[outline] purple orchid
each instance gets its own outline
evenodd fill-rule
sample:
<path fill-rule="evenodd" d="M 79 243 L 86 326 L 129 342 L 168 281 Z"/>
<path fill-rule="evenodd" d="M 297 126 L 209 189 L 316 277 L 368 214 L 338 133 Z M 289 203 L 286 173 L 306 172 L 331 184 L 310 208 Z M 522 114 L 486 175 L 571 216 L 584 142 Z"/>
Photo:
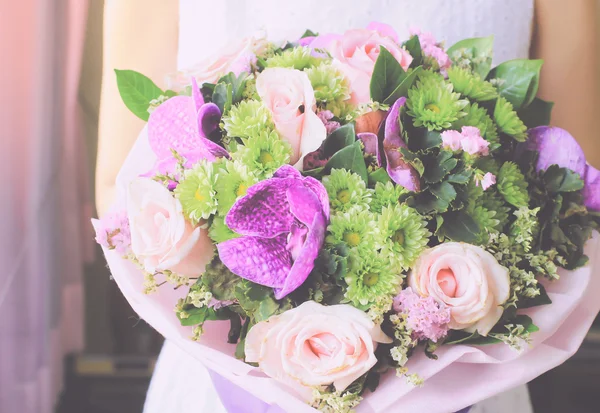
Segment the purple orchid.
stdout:
<path fill-rule="evenodd" d="M 380 167 L 383 165 L 380 147 L 380 142 L 377 134 L 369 132 L 363 132 L 357 134 L 358 139 L 363 143 L 364 150 L 363 148 L 364 153 L 373 157 L 375 161 L 377 166 Z"/>
<path fill-rule="evenodd" d="M 262 285 L 274 288 L 275 298 L 281 299 L 299 287 L 306 279 L 314 266 L 314 262 L 323 243 L 329 216 L 329 201 L 326 190 L 320 182 L 310 177 L 303 177 L 293 166 L 285 165 L 278 169 L 272 178 L 258 183 L 249 188 L 246 195 L 238 200 L 226 216 L 225 221 L 228 227 L 243 236 L 217 244 L 220 259 L 232 272 L 243 278 Z"/>
<path fill-rule="evenodd" d="M 205 159 L 213 162 L 217 157 L 229 157 L 227 150 L 207 138 L 217 128 L 221 118 L 221 113 L 217 105 L 213 103 L 205 103 L 195 80 L 192 77 L 192 96 L 175 96 L 164 102 L 151 113 L 148 123 L 148 138 L 150 146 L 157 157 L 154 167 L 143 176 L 153 176 L 157 174 L 175 175 L 178 161 L 173 154 L 172 150 L 185 159 L 185 167 L 190 168 L 199 161 Z"/>
<path fill-rule="evenodd" d="M 557 127 L 541 126 L 529 130 L 529 138 L 526 144 L 528 150 L 536 150 L 539 154 L 536 166 L 536 171 L 542 171 L 555 164 L 561 167 L 567 168 L 580 175 L 584 182 L 583 196 L 586 207 L 596 210 L 600 210 L 600 173 L 597 169 L 586 163 L 585 155 L 582 149 L 573 136 L 563 129 Z"/>
<path fill-rule="evenodd" d="M 400 97 L 392 106 L 385 121 L 383 148 L 387 164 L 386 168 L 391 179 L 397 184 L 402 186 L 411 191 L 418 192 L 420 189 L 420 180 L 417 171 L 409 164 L 403 160 L 403 156 L 399 149 L 408 147 L 401 136 L 400 110 L 406 101 L 406 97 Z"/>

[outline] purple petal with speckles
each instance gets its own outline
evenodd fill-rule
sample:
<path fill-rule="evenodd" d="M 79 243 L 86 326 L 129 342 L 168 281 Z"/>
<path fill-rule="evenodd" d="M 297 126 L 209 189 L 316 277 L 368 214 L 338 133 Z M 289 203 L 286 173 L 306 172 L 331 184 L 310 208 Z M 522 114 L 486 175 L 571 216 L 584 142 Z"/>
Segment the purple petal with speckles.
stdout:
<path fill-rule="evenodd" d="M 373 133 L 369 132 L 364 132 L 357 135 L 359 139 L 363 142 L 364 146 L 364 152 L 367 154 L 375 157 L 378 166 L 382 166 L 382 161 L 381 156 L 379 148 L 379 140 L 377 135 Z"/>
<path fill-rule="evenodd" d="M 314 262 L 318 255 L 318 253 L 324 242 L 327 220 L 323 214 L 318 213 L 315 216 L 312 224 L 309 229 L 304 245 L 299 255 L 293 264 L 289 273 L 285 279 L 283 287 L 275 287 L 274 295 L 276 299 L 282 299 L 303 284 L 314 267 Z"/>
<path fill-rule="evenodd" d="M 298 181 L 297 185 L 290 186 L 287 191 L 286 195 L 289 203 L 289 207 L 291 212 L 297 220 L 307 226 L 311 225 L 314 219 L 315 214 L 322 212 L 321 202 L 313 191 L 305 186 L 299 181 Z"/>
<path fill-rule="evenodd" d="M 289 232 L 291 224 L 294 219 L 288 204 L 286 193 L 290 186 L 297 184 L 298 180 L 294 178 L 272 178 L 260 182 L 248 188 L 247 195 L 237 201 L 226 216 L 225 221 L 228 227 L 241 235 L 256 236 L 271 238 L 283 233 Z"/>
<path fill-rule="evenodd" d="M 399 148 L 406 148 L 406 144 L 401 137 L 401 125 L 399 120 L 400 112 L 400 108 L 404 105 L 406 98 L 401 96 L 394 104 L 390 110 L 385 122 L 385 126 L 383 147 L 387 164 L 386 169 L 391 179 L 397 184 L 416 192 L 420 190 L 420 182 L 418 173 L 411 165 L 404 161 Z"/>
<path fill-rule="evenodd" d="M 330 211 L 329 198 L 326 190 L 322 183 L 316 179 L 311 177 L 305 177 L 303 181 L 304 186 L 312 190 L 316 195 L 320 201 L 323 213 L 328 222 L 330 215 Z"/>
<path fill-rule="evenodd" d="M 200 109 L 205 103 L 205 102 L 200 89 L 195 78 L 195 77 L 192 76 L 191 80 L 192 90 L 192 97 L 193 99 L 196 112 L 198 112 Z"/>
<path fill-rule="evenodd" d="M 300 172 L 292 166 L 290 165 L 283 165 L 273 174 L 273 178 L 302 178 L 302 176 Z"/>
<path fill-rule="evenodd" d="M 600 171 L 588 164 L 586 167 L 585 180 L 584 178 L 585 185 L 583 190 L 584 202 L 586 206 L 591 209 L 600 211 Z"/>
<path fill-rule="evenodd" d="M 584 152 L 573 136 L 569 134 L 566 130 L 556 127 L 541 126 L 534 128 L 529 131 L 529 138 L 526 145 L 528 149 L 537 151 L 539 155 L 536 167 L 537 171 L 545 170 L 553 164 L 570 169 L 583 177 L 585 173 L 586 163 Z"/>
<path fill-rule="evenodd" d="M 224 265 L 237 275 L 253 282 L 270 287 L 279 288 L 284 287 L 292 266 L 291 254 L 286 248 L 287 233 L 273 238 L 243 237 L 230 240 L 217 244 L 219 256 Z"/>

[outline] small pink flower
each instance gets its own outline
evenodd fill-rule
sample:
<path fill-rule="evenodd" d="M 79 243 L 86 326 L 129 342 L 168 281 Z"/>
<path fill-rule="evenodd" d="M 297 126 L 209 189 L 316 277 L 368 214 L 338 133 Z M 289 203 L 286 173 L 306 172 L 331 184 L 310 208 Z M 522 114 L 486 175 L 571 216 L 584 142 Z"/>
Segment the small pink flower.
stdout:
<path fill-rule="evenodd" d="M 111 250 L 116 250 L 117 253 L 124 255 L 127 253 L 131 243 L 130 227 L 126 210 L 110 213 L 99 220 L 93 222 L 96 232 L 96 242 L 102 246 Z"/>
<path fill-rule="evenodd" d="M 489 153 L 489 142 L 482 137 L 478 128 L 470 126 L 464 126 L 461 131 L 462 138 L 461 141 L 461 146 L 463 150 L 471 155 L 478 155 L 487 156 Z"/>
<path fill-rule="evenodd" d="M 443 132 L 442 132 L 441 136 L 443 145 L 443 148 L 448 149 L 455 151 L 461 149 L 461 140 L 464 138 L 460 132 L 453 130 L 448 130 Z"/>
<path fill-rule="evenodd" d="M 476 184 L 478 187 L 480 183 L 484 191 L 496 183 L 496 177 L 493 173 L 487 172 L 483 177 L 482 179 L 476 179 Z"/>
<path fill-rule="evenodd" d="M 413 288 L 408 287 L 397 295 L 394 299 L 393 307 L 396 312 L 406 314 L 408 328 L 413 329 L 416 339 L 428 339 L 436 342 L 447 334 L 449 328 L 448 324 L 451 318 L 449 309 L 445 306 L 436 302 L 433 297 L 421 297 L 411 289 Z"/>
<path fill-rule="evenodd" d="M 326 128 L 327 135 L 329 135 L 330 134 L 341 126 L 339 122 L 335 121 L 331 121 L 331 120 L 334 116 L 332 112 L 328 110 L 324 110 L 319 112 L 318 111 L 317 115 L 321 120 L 325 126 Z"/>
<path fill-rule="evenodd" d="M 425 56 L 430 57 L 436 60 L 440 69 L 444 73 L 451 65 L 451 61 L 444 49 L 443 49 L 430 32 L 421 32 L 420 29 L 415 28 L 411 28 L 409 31 L 411 35 L 418 35 L 422 51 Z"/>

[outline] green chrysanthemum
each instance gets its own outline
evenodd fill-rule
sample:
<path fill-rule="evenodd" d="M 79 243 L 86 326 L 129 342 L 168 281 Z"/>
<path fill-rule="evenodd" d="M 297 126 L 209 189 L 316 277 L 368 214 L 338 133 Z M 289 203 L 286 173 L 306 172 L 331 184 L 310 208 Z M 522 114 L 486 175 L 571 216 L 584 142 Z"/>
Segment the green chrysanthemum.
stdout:
<path fill-rule="evenodd" d="M 245 100 L 234 106 L 230 110 L 223 118 L 224 127 L 229 137 L 251 138 L 257 135 L 262 131 L 275 129 L 270 116 L 269 110 L 258 100 Z"/>
<path fill-rule="evenodd" d="M 234 232 L 224 223 L 225 217 L 221 215 L 215 215 L 213 219 L 209 228 L 208 234 L 211 239 L 216 243 L 223 242 L 234 238 L 238 238 L 240 235 Z"/>
<path fill-rule="evenodd" d="M 301 70 L 312 67 L 320 63 L 322 59 L 312 56 L 312 51 L 307 47 L 294 47 L 286 50 L 267 59 L 266 62 L 267 67 L 274 67 L 293 68 L 299 70 Z"/>
<path fill-rule="evenodd" d="M 245 82 L 243 94 L 243 97 L 244 101 L 247 100 L 259 100 L 259 97 L 257 93 L 256 86 L 256 81 L 255 77 L 249 77 Z"/>
<path fill-rule="evenodd" d="M 526 132 L 527 128 L 514 110 L 513 105 L 503 97 L 499 97 L 494 108 L 494 119 L 500 131 L 512 137 L 519 142 L 524 142 L 527 138 Z"/>
<path fill-rule="evenodd" d="M 410 268 L 416 259 L 426 247 L 431 234 L 426 227 L 426 221 L 412 208 L 405 205 L 395 205 L 391 207 L 383 207 L 379 220 L 379 225 L 380 231 L 385 243 L 383 249 L 389 256 L 390 260 L 396 268 L 401 268 L 406 269 Z"/>
<path fill-rule="evenodd" d="M 480 229 L 477 239 L 476 244 L 487 244 L 489 240 L 489 234 L 497 232 L 501 222 L 495 218 L 496 214 L 496 211 L 489 210 L 481 205 L 470 205 L 467 212 L 474 220 L 478 225 Z"/>
<path fill-rule="evenodd" d="M 348 100 L 350 96 L 349 86 L 346 80 L 339 70 L 328 64 L 321 64 L 321 65 L 305 70 L 314 89 L 315 99 L 319 102 L 323 102 L 325 103 Z"/>
<path fill-rule="evenodd" d="M 289 162 L 291 155 L 291 148 L 289 144 L 281 139 L 276 132 L 264 131 L 254 137 L 244 141 L 244 145 L 240 145 L 235 153 L 232 154 L 233 159 L 240 162 L 246 166 L 249 172 L 262 179 L 269 178 L 281 166 Z"/>
<path fill-rule="evenodd" d="M 466 115 L 453 123 L 452 128 L 458 130 L 459 130 L 464 126 L 473 126 L 479 129 L 483 138 L 487 140 L 491 145 L 495 146 L 499 145 L 498 135 L 496 127 L 493 121 L 486 110 L 478 105 L 477 103 L 473 103 L 464 108 Z"/>
<path fill-rule="evenodd" d="M 331 215 L 330 225 L 327 227 L 328 233 L 326 238 L 326 242 L 331 245 L 337 245 L 343 242 L 351 248 L 356 248 L 372 250 L 381 248 L 381 238 L 377 226 L 377 217 L 372 213 L 363 209 L 354 209 L 348 212 Z"/>
<path fill-rule="evenodd" d="M 380 254 L 374 253 L 358 257 L 354 260 L 348 273 L 345 278 L 348 288 L 345 294 L 346 298 L 354 305 L 364 310 L 377 301 L 379 297 L 395 295 L 399 289 L 403 279 L 398 267 L 394 267 L 386 257 Z"/>
<path fill-rule="evenodd" d="M 352 105 L 349 101 L 345 100 L 335 100 L 337 101 L 328 102 L 324 105 L 320 105 L 323 110 L 328 110 L 333 113 L 335 117 L 349 121 L 353 120 L 357 115 L 357 108 Z"/>
<path fill-rule="evenodd" d="M 367 189 L 364 180 L 358 175 L 344 169 L 332 169 L 330 175 L 323 177 L 322 182 L 328 192 L 331 208 L 336 212 L 345 212 L 354 208 L 363 209 L 367 209 L 370 202 L 370 193 Z"/>
<path fill-rule="evenodd" d="M 440 85 L 445 85 L 445 79 L 439 72 L 431 70 L 421 70 L 417 75 L 418 82 L 423 83 L 430 83 Z M 409 69 L 410 71 L 414 69 Z"/>
<path fill-rule="evenodd" d="M 372 197 L 370 205 L 370 211 L 381 214 L 382 208 L 397 205 L 399 200 L 400 196 L 409 192 L 407 189 L 399 185 L 395 185 L 390 182 L 385 183 L 377 182 L 374 189 L 372 192 Z"/>
<path fill-rule="evenodd" d="M 463 95 L 470 99 L 478 101 L 486 101 L 494 99 L 498 96 L 497 90 L 490 82 L 486 81 L 476 74 L 472 73 L 469 69 L 462 68 L 454 66 L 447 70 L 449 81 L 454 85 L 454 91 Z"/>
<path fill-rule="evenodd" d="M 245 195 L 248 188 L 259 181 L 253 174 L 249 172 L 247 167 L 239 162 L 233 161 L 225 160 L 217 175 L 216 183 L 215 187 L 217 196 L 219 214 L 224 215 L 229 211 L 237 199 Z"/>
<path fill-rule="evenodd" d="M 529 194 L 527 190 L 527 183 L 524 176 L 517 165 L 512 162 L 505 162 L 500 169 L 497 179 L 497 189 L 507 202 L 518 208 L 523 207 L 527 207 L 529 204 Z"/>
<path fill-rule="evenodd" d="M 468 100 L 460 100 L 460 94 L 453 92 L 452 84 L 446 82 L 440 83 L 437 81 L 428 79 L 427 81 L 419 80 L 415 88 L 411 88 L 408 92 L 408 99 L 406 103 L 408 109 L 407 113 L 414 118 L 413 122 L 415 126 L 422 126 L 426 127 L 430 130 L 438 130 L 450 128 L 453 122 L 466 114 L 461 110 L 468 104 Z"/>
<path fill-rule="evenodd" d="M 198 223 L 202 219 L 207 219 L 217 211 L 217 202 L 214 189 L 215 185 L 216 177 L 213 164 L 205 161 L 200 161 L 191 169 L 185 171 L 184 178 L 177 186 L 174 191 L 176 196 L 181 202 L 184 214 L 194 223 Z"/>
<path fill-rule="evenodd" d="M 496 228 L 500 233 L 504 227 L 508 223 L 510 208 L 506 202 L 496 189 L 492 187 L 493 188 L 489 188 L 485 191 L 480 199 L 481 205 L 488 210 L 496 212 L 494 219 L 499 220 L 498 225 Z"/>

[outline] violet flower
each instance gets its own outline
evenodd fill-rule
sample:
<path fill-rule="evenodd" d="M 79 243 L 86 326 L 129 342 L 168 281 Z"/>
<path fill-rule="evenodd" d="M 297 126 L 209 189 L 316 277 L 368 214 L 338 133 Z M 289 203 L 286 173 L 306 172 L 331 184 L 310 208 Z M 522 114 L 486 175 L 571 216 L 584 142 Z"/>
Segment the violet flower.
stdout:
<path fill-rule="evenodd" d="M 274 288 L 275 298 L 281 299 L 299 287 L 306 279 L 314 266 L 314 262 L 323 243 L 329 216 L 329 202 L 326 190 L 320 182 L 310 177 L 303 178 L 300 173 L 290 165 L 284 165 L 276 171 L 272 178 L 258 183 L 248 188 L 247 194 L 236 202 L 225 218 L 227 226 L 242 236 L 217 244 L 220 260 L 234 273 L 243 278 L 262 285 Z"/>
<path fill-rule="evenodd" d="M 207 138 L 217 128 L 221 118 L 221 113 L 217 105 L 213 103 L 205 103 L 194 77 L 192 79 L 192 96 L 175 96 L 164 102 L 151 113 L 148 123 L 148 138 L 150 146 L 158 158 L 152 170 L 141 176 L 151 177 L 157 174 L 170 175 L 176 175 L 178 159 L 173 155 L 173 151 L 185 159 L 184 167 L 190 168 L 200 160 L 214 161 L 218 157 L 229 157 L 227 150 Z"/>
<path fill-rule="evenodd" d="M 567 168 L 580 175 L 584 182 L 583 196 L 586 207 L 596 210 L 600 210 L 600 173 L 597 169 L 586 163 L 585 155 L 582 149 L 573 136 L 565 130 L 557 127 L 541 126 L 529 130 L 529 138 L 526 144 L 527 149 L 537 151 L 539 154 L 536 166 L 536 171 L 542 171 L 555 164 L 561 167 Z"/>

